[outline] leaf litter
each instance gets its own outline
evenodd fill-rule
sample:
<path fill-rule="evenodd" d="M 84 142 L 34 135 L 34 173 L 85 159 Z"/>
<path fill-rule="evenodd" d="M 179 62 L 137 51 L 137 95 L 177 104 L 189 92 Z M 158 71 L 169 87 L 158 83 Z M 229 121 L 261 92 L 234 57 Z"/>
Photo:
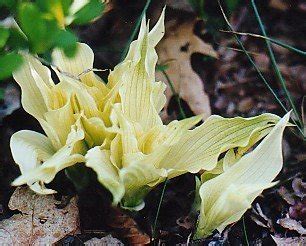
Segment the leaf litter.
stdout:
<path fill-rule="evenodd" d="M 53 244 L 68 235 L 73 235 L 79 232 L 79 214 L 77 204 L 77 197 L 72 198 L 67 206 L 61 209 L 57 207 L 59 201 L 55 200 L 54 195 L 46 196 L 42 196 L 35 194 L 27 188 L 21 187 L 15 190 L 9 202 L 9 208 L 12 210 L 17 210 L 18 214 L 13 215 L 11 218 L 0 221 L 0 241 L 5 244 L 22 245 L 30 245 Z"/>

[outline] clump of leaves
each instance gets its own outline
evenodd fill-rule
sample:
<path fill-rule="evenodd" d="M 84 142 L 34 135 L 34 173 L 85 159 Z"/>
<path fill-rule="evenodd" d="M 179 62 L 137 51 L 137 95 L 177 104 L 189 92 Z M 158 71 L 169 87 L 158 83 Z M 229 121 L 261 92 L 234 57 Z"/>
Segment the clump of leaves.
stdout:
<path fill-rule="evenodd" d="M 77 38 L 73 32 L 67 27 L 72 24 L 80 25 L 85 24 L 97 17 L 103 12 L 104 4 L 101 0 L 84 0 L 80 1 L 74 0 L 59 0 L 51 1 L 45 0 L 27 1 L 7 0 L 0 2 L 0 6 L 5 14 L 6 18 L 0 22 L 0 80 L 11 76 L 12 72 L 20 66 L 22 62 L 22 57 L 18 53 L 19 50 L 28 50 L 32 53 L 42 55 L 48 59 L 50 52 L 56 47 L 62 49 L 69 58 L 75 54 L 77 45 Z"/>
<path fill-rule="evenodd" d="M 127 57 L 110 72 L 107 85 L 92 71 L 94 55 L 91 49 L 85 44 L 78 44 L 76 56 L 72 58 L 66 56 L 63 51 L 56 49 L 52 54 L 54 69 L 60 81 L 57 85 L 52 81 L 50 70 L 29 54 L 23 53 L 24 64 L 13 76 L 22 89 L 22 102 L 24 109 L 38 120 L 47 135 L 25 130 L 15 133 L 11 139 L 11 148 L 15 162 L 19 165 L 22 175 L 15 180 L 13 185 L 28 184 L 32 190 L 43 195 L 57 192 L 44 186 L 53 180 L 58 172 L 64 169 L 68 170 L 77 164 L 92 168 L 97 174 L 97 179 L 113 195 L 113 204 L 132 210 L 141 210 L 144 206 L 144 198 L 153 188 L 164 181 L 188 172 L 197 173 L 201 170 L 205 170 L 199 194 L 202 200 L 199 207 L 201 211 L 196 238 L 207 236 L 216 228 L 222 229 L 227 225 L 239 219 L 255 198 L 263 189 L 273 186 L 272 182 L 282 166 L 281 149 L 281 140 L 283 131 L 288 121 L 288 114 L 282 119 L 272 113 L 246 119 L 239 117 L 229 119 L 214 115 L 210 117 L 198 127 L 193 127 L 201 120 L 201 116 L 197 116 L 164 125 L 159 115 L 165 104 L 165 83 L 155 81 L 155 69 L 158 58 L 155 47 L 164 35 L 164 12 L 151 32 L 144 16 L 137 40 L 131 43 Z M 250 154 L 244 155 L 250 148 L 266 136 L 263 142 Z"/>

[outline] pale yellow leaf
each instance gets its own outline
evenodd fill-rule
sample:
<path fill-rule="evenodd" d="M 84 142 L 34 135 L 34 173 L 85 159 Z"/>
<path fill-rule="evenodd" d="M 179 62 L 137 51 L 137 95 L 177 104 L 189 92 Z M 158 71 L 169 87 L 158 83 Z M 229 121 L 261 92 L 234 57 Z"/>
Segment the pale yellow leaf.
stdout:
<path fill-rule="evenodd" d="M 97 174 L 98 181 L 104 186 L 112 193 L 113 197 L 113 204 L 117 205 L 121 200 L 125 192 L 124 186 L 123 185 L 118 174 L 118 171 L 115 166 L 111 163 L 110 158 L 110 151 L 101 149 L 100 147 L 95 147 L 90 149 L 86 155 L 86 165 L 94 170 Z"/>
<path fill-rule="evenodd" d="M 221 231 L 228 225 L 240 219 L 244 212 L 248 209 L 255 198 L 265 189 L 270 187 L 274 184 L 271 183 L 280 171 L 283 163 L 282 156 L 282 140 L 283 132 L 289 120 L 290 114 L 288 112 L 277 124 L 265 139 L 257 146 L 255 150 L 245 155 L 234 165 L 228 168 L 225 172 L 218 176 L 203 183 L 199 191 L 202 200 L 199 220 L 196 233 L 194 238 L 199 238 L 208 236 L 216 229 Z"/>
<path fill-rule="evenodd" d="M 225 118 L 214 115 L 209 118 L 200 126 L 187 132 L 176 145 L 172 147 L 169 153 L 159 166 L 165 168 L 171 168 L 179 170 L 186 170 L 195 173 L 202 169 L 205 170 L 211 170 L 216 167 L 220 154 L 232 148 L 239 147 L 243 147 L 247 146 L 254 133 L 259 132 L 265 129 L 273 127 L 279 119 L 278 116 L 271 114 L 264 114 L 262 115 L 245 119 L 240 117 L 230 118 Z"/>

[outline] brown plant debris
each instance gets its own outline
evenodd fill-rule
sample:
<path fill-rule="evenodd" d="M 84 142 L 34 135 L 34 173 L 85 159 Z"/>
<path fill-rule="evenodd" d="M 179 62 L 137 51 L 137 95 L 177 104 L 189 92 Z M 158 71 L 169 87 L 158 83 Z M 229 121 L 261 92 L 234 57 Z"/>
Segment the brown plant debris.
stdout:
<path fill-rule="evenodd" d="M 211 45 L 204 42 L 198 37 L 193 32 L 196 19 L 183 23 L 179 23 L 176 21 L 170 21 L 166 23 L 166 34 L 157 47 L 157 51 L 160 64 L 167 64 L 166 72 L 173 84 L 176 93 L 185 101 L 186 101 L 193 113 L 197 115 L 203 114 L 203 120 L 210 116 L 211 112 L 210 104 L 208 95 L 204 92 L 204 83 L 197 73 L 193 69 L 191 63 L 191 55 L 194 53 L 199 53 L 216 58 L 217 54 Z M 169 86 L 166 91 L 167 102 L 165 109 L 169 106 L 169 101 L 173 94 Z M 159 72 L 157 74 L 157 80 L 167 81 L 163 73 Z"/>
<path fill-rule="evenodd" d="M 119 238 L 125 239 L 128 241 L 129 245 L 146 245 L 150 243 L 150 236 L 140 230 L 135 220 L 128 215 L 122 210 L 118 208 L 112 207 L 109 212 L 109 216 L 107 221 L 107 225 L 113 229 L 114 229 Z"/>
<path fill-rule="evenodd" d="M 79 214 L 77 206 L 77 199 L 73 197 L 65 208 L 60 209 L 56 206 L 59 202 L 55 200 L 54 196 L 50 195 L 46 196 L 42 196 L 35 194 L 29 189 L 24 187 L 20 187 L 15 190 L 9 202 L 9 208 L 12 210 L 16 210 L 20 211 L 20 214 L 16 214 L 8 219 L 0 221 L 0 242 L 4 244 L 13 245 L 39 245 L 52 244 L 70 234 L 75 234 L 79 229 Z"/>

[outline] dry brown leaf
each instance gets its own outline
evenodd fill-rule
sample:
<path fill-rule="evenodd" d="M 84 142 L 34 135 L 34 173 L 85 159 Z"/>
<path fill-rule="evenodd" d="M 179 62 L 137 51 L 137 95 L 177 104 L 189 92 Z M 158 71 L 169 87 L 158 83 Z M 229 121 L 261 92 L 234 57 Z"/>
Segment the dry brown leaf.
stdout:
<path fill-rule="evenodd" d="M 150 242 L 150 237 L 139 228 L 136 221 L 122 210 L 116 207 L 110 207 L 108 214 L 109 215 L 107 219 L 107 225 L 115 230 L 119 237 L 122 238 L 126 239 L 129 243 L 129 245 L 148 245 Z"/>
<path fill-rule="evenodd" d="M 271 236 L 275 242 L 277 246 L 299 246 L 306 245 L 306 237 L 297 237 L 287 238 L 283 238 L 275 237 L 271 235 Z"/>
<path fill-rule="evenodd" d="M 34 193 L 27 188 L 23 187 L 19 187 L 14 192 L 9 202 L 9 208 L 12 210 L 19 210 L 22 214 L 14 214 L 11 218 L 1 221 L 0 222 L 0 242 L 9 245 L 41 245 L 52 244 L 70 234 L 75 234 L 79 229 L 79 214 L 77 206 L 77 198 L 72 198 L 67 206 L 62 209 L 57 208 L 58 201 L 56 201 L 52 195 L 45 196 L 41 196 Z"/>
<path fill-rule="evenodd" d="M 289 218 L 282 218 L 284 219 L 280 219 L 276 222 L 279 224 L 284 228 L 286 229 L 298 231 L 297 232 L 302 235 L 306 235 L 306 229 L 297 221 L 293 219 Z"/>
<path fill-rule="evenodd" d="M 196 19 L 180 24 L 175 21 L 170 21 L 166 23 L 166 34 L 157 47 L 157 50 L 159 58 L 159 63 L 162 64 L 167 63 L 167 61 L 171 60 L 166 71 L 175 88 L 176 93 L 179 93 L 180 97 L 185 100 L 195 115 L 203 114 L 203 120 L 210 116 L 211 112 L 210 104 L 208 95 L 204 92 L 204 86 L 203 82 L 199 76 L 192 68 L 191 63 L 191 55 L 194 53 L 199 53 L 217 58 L 217 54 L 211 45 L 204 42 L 194 34 L 193 30 Z M 168 85 L 166 92 L 167 102 L 165 109 L 167 109 L 171 95 L 173 95 Z M 167 81 L 162 72 L 157 72 L 157 80 Z"/>
<path fill-rule="evenodd" d="M 85 242 L 84 245 L 89 246 L 106 246 L 110 245 L 115 246 L 123 246 L 124 244 L 119 240 L 115 238 L 110 235 L 104 237 L 99 239 L 100 238 L 93 238 Z"/>
<path fill-rule="evenodd" d="M 288 10 L 290 6 L 289 5 L 286 1 L 282 0 L 270 0 L 270 1 L 269 5 L 273 8 L 277 9 L 281 11 L 284 11 Z"/>
<path fill-rule="evenodd" d="M 294 191 L 296 196 L 300 197 L 302 199 L 306 197 L 306 182 L 303 182 L 303 180 L 299 178 L 294 178 L 292 183 L 292 187 Z"/>
<path fill-rule="evenodd" d="M 272 223 L 271 219 L 268 218 L 263 212 L 258 202 L 257 204 L 256 202 L 255 207 L 252 207 L 252 214 L 250 216 L 253 221 L 258 225 L 263 227 L 271 229 L 271 231 L 274 231 L 273 227 L 273 223 Z"/>
<path fill-rule="evenodd" d="M 191 216 L 185 216 L 181 217 L 176 220 L 176 224 L 188 230 L 192 228 L 194 225 L 194 221 L 189 217 Z"/>
<path fill-rule="evenodd" d="M 294 205 L 296 202 L 296 200 L 291 192 L 283 186 L 281 186 L 278 190 L 279 195 L 290 205 Z"/>

